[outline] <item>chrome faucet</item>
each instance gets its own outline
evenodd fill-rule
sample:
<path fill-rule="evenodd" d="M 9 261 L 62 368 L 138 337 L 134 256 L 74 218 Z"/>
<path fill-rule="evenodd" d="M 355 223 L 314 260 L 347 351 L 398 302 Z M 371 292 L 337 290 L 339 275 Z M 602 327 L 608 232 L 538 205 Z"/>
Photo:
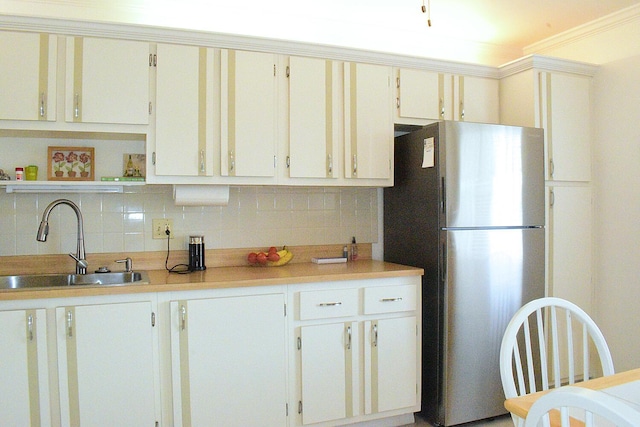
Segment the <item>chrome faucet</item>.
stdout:
<path fill-rule="evenodd" d="M 76 274 L 86 274 L 87 264 L 84 242 L 83 221 L 81 212 L 78 206 L 72 201 L 65 199 L 59 199 L 50 203 L 43 212 L 43 216 L 37 233 L 36 240 L 42 242 L 46 241 L 49 230 L 48 219 L 51 212 L 58 204 L 65 204 L 71 207 L 75 212 L 77 219 L 77 249 L 76 254 L 71 253 L 69 254 L 76 262 Z"/>

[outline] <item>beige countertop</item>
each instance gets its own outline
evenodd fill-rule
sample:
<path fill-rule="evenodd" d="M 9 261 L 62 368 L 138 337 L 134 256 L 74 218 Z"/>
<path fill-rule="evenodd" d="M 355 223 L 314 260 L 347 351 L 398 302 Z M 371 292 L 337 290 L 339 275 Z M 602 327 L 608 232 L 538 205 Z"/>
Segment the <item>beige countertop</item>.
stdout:
<path fill-rule="evenodd" d="M 279 267 L 247 266 L 217 267 L 198 272 L 183 274 L 170 273 L 165 270 L 147 270 L 150 280 L 150 284 L 134 284 L 118 286 L 77 286 L 34 289 L 18 289 L 0 290 L 0 300 L 13 300 L 47 298 L 58 298 L 138 293 L 248 287 L 334 281 L 354 280 L 406 276 L 418 276 L 424 274 L 422 269 L 374 260 L 360 260 L 353 262 L 334 264 L 315 264 L 310 262 L 294 263 Z"/>

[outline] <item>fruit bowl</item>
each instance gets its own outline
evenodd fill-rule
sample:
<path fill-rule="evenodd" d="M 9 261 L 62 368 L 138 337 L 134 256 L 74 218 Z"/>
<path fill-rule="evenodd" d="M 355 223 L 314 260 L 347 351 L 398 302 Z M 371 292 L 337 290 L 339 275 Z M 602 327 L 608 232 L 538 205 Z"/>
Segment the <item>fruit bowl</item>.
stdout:
<path fill-rule="evenodd" d="M 293 258 L 293 253 L 286 248 L 286 246 L 279 250 L 275 247 L 271 246 L 267 252 L 259 251 L 261 252 L 252 252 L 248 254 L 247 259 L 250 265 L 269 267 L 276 267 L 288 264 Z"/>

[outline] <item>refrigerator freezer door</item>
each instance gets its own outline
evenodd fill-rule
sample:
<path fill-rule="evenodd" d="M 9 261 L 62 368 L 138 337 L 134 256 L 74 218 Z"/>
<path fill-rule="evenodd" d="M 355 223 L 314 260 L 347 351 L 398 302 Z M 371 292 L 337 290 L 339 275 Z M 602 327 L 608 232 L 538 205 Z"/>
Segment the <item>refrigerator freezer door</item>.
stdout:
<path fill-rule="evenodd" d="M 467 227 L 520 226 L 535 226 L 544 225 L 543 134 L 541 129 L 459 122 L 443 122 L 440 133 L 440 167 L 441 185 L 444 185 L 445 214 L 441 221 L 441 226 L 449 228 Z"/>
<path fill-rule="evenodd" d="M 443 370 L 444 380 L 444 425 L 449 426 L 504 414 L 504 401 L 499 368 L 499 351 L 504 331 L 513 314 L 526 302 L 544 296 L 544 228 L 527 228 L 522 229 L 469 230 L 441 231 L 441 242 L 446 253 L 445 295 L 444 302 L 445 318 Z"/>

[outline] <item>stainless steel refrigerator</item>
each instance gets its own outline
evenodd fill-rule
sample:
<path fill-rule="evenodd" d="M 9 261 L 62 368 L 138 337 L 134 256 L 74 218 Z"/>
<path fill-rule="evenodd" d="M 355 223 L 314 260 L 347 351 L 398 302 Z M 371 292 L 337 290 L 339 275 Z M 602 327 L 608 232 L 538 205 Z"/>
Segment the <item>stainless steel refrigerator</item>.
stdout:
<path fill-rule="evenodd" d="M 541 129 L 461 122 L 444 121 L 423 127 L 395 139 L 395 185 L 384 190 L 384 260 L 423 268 L 422 413 L 432 423 L 449 426 L 506 414 L 499 370 L 499 350 L 504 330 L 515 311 L 526 302 L 544 295 L 544 262 L 545 242 L 543 133 Z"/>

